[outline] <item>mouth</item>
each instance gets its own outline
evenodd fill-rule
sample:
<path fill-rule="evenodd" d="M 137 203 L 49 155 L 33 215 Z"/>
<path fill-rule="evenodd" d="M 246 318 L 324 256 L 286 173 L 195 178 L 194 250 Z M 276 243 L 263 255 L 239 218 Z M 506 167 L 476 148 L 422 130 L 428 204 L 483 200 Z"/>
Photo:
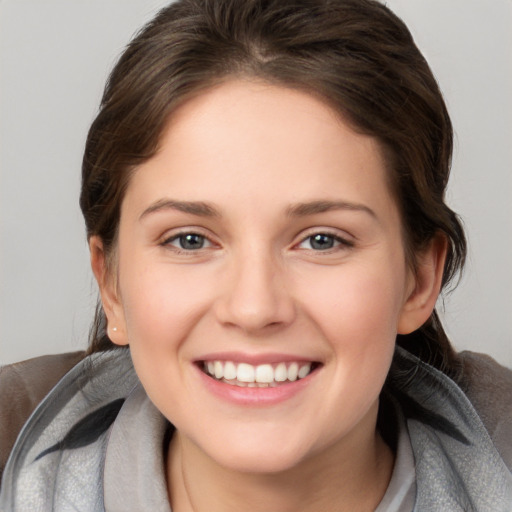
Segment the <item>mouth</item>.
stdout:
<path fill-rule="evenodd" d="M 198 363 L 199 368 L 207 375 L 215 380 L 232 386 L 252 388 L 274 388 L 304 379 L 309 375 L 318 369 L 321 363 L 313 361 L 299 361 L 272 363 L 253 365 L 248 363 L 220 360 L 212 360 L 210 361 L 202 361 Z"/>

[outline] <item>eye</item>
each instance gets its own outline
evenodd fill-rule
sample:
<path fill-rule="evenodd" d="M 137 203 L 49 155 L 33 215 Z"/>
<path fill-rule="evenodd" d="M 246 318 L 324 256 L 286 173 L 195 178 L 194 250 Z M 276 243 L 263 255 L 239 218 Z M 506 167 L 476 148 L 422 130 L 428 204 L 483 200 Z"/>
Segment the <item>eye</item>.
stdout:
<path fill-rule="evenodd" d="M 351 247 L 353 244 L 337 236 L 327 233 L 316 233 L 310 236 L 309 236 L 302 241 L 299 245 L 300 248 L 312 250 L 317 251 L 326 251 L 337 247 L 342 245 L 343 246 Z"/>
<path fill-rule="evenodd" d="M 167 239 L 164 243 L 164 245 L 169 245 L 174 247 L 180 250 L 187 251 L 194 251 L 206 248 L 212 245 L 210 241 L 204 236 L 200 234 L 196 233 L 182 233 Z"/>

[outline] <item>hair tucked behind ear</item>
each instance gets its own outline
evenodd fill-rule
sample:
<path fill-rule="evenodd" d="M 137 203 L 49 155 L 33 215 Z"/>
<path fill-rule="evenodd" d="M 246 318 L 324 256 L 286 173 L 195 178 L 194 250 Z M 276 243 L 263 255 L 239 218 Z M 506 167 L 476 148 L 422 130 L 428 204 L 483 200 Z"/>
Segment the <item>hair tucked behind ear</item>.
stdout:
<path fill-rule="evenodd" d="M 448 252 L 443 281 L 445 287 L 462 268 L 466 252 L 465 237 L 458 217 L 445 203 L 444 196 L 449 174 L 452 149 L 452 127 L 443 99 L 433 75 L 403 22 L 381 3 L 370 0 L 178 0 L 164 9 L 138 33 L 123 53 L 108 80 L 99 112 L 89 131 L 83 162 L 81 205 L 89 236 L 100 235 L 106 254 L 110 253 L 115 245 L 122 199 L 134 168 L 155 154 L 163 128 L 176 106 L 209 87 L 231 77 L 249 77 L 309 92 L 324 100 L 359 131 L 378 138 L 388 158 L 389 179 L 402 215 L 405 244 L 409 262 L 414 268 L 415 256 L 438 234 L 447 238 Z M 435 312 L 428 322 L 415 333 L 398 337 L 397 342 L 444 371 L 453 373 L 456 369 L 453 351 Z M 104 313 L 99 308 L 89 350 L 96 351 L 112 347 L 106 334 Z"/>

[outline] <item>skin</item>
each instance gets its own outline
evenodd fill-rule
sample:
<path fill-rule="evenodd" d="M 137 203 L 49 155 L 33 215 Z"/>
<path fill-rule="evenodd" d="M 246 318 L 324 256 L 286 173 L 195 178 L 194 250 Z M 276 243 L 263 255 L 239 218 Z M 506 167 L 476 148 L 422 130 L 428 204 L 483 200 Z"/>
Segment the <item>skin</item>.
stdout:
<path fill-rule="evenodd" d="M 175 111 L 162 137 L 160 152 L 135 171 L 122 205 L 115 274 L 107 271 L 101 240 L 93 236 L 90 242 L 92 266 L 99 283 L 103 302 L 114 344 L 129 344 L 136 370 L 151 400 L 177 428 L 167 458 L 167 477 L 173 511 L 288 510 L 374 510 L 385 492 L 392 472 L 393 455 L 376 431 L 377 401 L 392 359 L 396 334 L 414 331 L 429 317 L 438 295 L 446 247 L 438 238 L 419 256 L 415 273 L 405 259 L 400 215 L 388 185 L 386 165 L 378 141 L 357 133 L 330 108 L 307 93 L 261 83 L 241 80 L 227 82 L 192 99 Z M 228 351 L 242 358 L 284 354 L 321 363 L 306 385 L 293 397 L 272 405 L 242 405 L 214 396 L 200 378 L 196 362 L 208 354 Z M 184 250 L 177 235 L 191 232 L 205 237 L 202 249 Z M 312 235 L 326 234 L 333 247 L 322 251 L 312 245 Z M 201 211 L 196 202 L 206 203 L 212 211 Z"/>

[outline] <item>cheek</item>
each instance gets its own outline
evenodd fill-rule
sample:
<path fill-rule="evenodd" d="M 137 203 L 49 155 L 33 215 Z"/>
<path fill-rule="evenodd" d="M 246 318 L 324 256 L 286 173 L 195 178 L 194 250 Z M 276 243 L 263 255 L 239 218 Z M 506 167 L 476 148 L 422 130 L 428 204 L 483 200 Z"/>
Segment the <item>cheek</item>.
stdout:
<path fill-rule="evenodd" d="M 202 278 L 194 279 L 189 271 L 172 269 L 169 265 L 158 265 L 154 264 L 144 266 L 126 265 L 120 268 L 121 293 L 127 333 L 132 360 L 136 371 L 148 395 L 158 408 L 169 418 L 175 419 L 176 411 L 181 411 L 184 407 L 180 393 L 169 393 L 169 389 L 182 389 L 188 382 L 184 363 L 189 339 L 207 310 L 211 301 L 211 292 L 206 286 L 198 286 Z M 189 403 L 187 407 L 193 410 L 193 405 Z"/>
<path fill-rule="evenodd" d="M 211 292 L 207 286 L 208 280 L 203 279 L 200 272 L 193 273 L 164 264 L 130 265 L 128 261 L 124 268 L 120 268 L 121 295 L 128 336 L 128 341 L 133 349 L 143 349 L 148 352 L 175 350 L 180 346 L 184 338 L 208 308 L 211 300 Z"/>
<path fill-rule="evenodd" d="M 385 269 L 371 264 L 352 265 L 326 272 L 322 269 L 316 271 L 316 276 L 303 279 L 302 294 L 305 298 L 303 302 L 305 308 L 322 330 L 326 331 L 328 339 L 335 340 L 341 345 L 349 348 L 358 339 L 365 338 L 369 342 L 383 340 L 396 335 L 396 327 L 403 300 L 403 276 Z M 365 347 L 357 342 L 357 348 Z"/>
<path fill-rule="evenodd" d="M 371 262 L 369 264 L 351 265 L 328 272 L 319 272 L 314 281 L 315 286 L 304 290 L 304 296 L 308 298 L 304 305 L 304 309 L 329 346 L 331 355 L 335 361 L 336 377 L 351 389 L 356 382 L 357 389 L 353 400 L 364 400 L 365 395 L 370 400 L 378 395 L 388 372 L 394 350 L 397 331 L 397 324 L 402 303 L 403 291 L 403 272 L 390 272 L 390 267 Z"/>

